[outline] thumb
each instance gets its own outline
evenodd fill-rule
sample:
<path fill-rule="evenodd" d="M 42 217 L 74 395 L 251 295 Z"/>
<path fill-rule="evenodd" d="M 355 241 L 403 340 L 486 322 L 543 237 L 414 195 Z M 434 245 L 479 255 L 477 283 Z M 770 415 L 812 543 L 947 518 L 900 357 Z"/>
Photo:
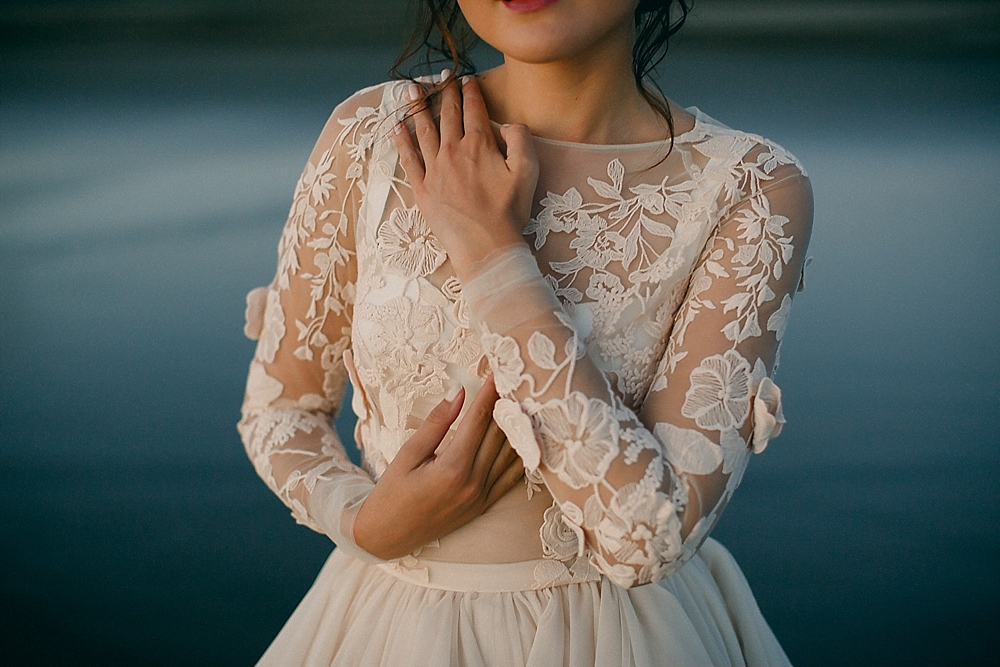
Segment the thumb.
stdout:
<path fill-rule="evenodd" d="M 393 460 L 393 464 L 397 463 L 409 470 L 417 468 L 433 455 L 460 412 L 464 401 L 465 394 L 463 385 L 457 384 L 449 390 L 444 399 L 433 408 L 424 421 L 401 447 Z"/>
<path fill-rule="evenodd" d="M 506 162 L 511 170 L 537 170 L 537 158 L 529 129 L 525 124 L 510 124 L 500 126 L 500 134 L 507 148 L 506 153 Z"/>

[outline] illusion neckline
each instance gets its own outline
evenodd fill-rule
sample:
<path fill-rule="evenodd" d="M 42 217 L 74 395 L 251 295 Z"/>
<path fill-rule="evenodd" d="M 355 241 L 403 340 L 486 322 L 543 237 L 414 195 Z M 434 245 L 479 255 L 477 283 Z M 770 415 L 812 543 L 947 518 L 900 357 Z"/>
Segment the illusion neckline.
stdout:
<path fill-rule="evenodd" d="M 550 139 L 532 135 L 532 139 L 537 143 L 558 147 L 600 151 L 612 150 L 616 151 L 646 149 L 661 147 L 670 140 L 666 138 L 651 141 L 632 143 L 606 144 L 589 143 Z M 704 122 L 704 115 L 698 107 L 692 106 L 684 109 L 694 115 L 694 124 L 690 129 L 674 136 L 674 144 L 684 142 L 701 129 Z M 499 127 L 499 123 L 491 121 L 494 126 Z"/>

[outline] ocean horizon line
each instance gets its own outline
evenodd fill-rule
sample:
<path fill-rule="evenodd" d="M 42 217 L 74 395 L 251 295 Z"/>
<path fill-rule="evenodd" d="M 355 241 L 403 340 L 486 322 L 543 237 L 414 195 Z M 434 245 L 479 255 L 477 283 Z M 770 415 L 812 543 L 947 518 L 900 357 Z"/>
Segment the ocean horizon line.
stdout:
<path fill-rule="evenodd" d="M 0 41 L 9 47 L 56 43 L 92 43 L 151 40 L 156 41 L 244 43 L 249 45 L 312 46 L 328 44 L 390 44 L 406 39 L 413 20 L 405 0 L 370 0 L 364 3 L 350 0 L 260 0 L 250 3 L 227 0 L 207 0 L 170 3 L 105 0 L 84 3 L 59 0 L 52 2 L 8 2 L 0 11 Z M 954 0 L 950 2 L 873 0 L 861 3 L 832 3 L 813 0 L 758 0 L 752 4 L 730 0 L 698 1 L 677 41 L 685 45 L 815 49 L 853 46 L 876 50 L 1000 53 L 1000 4 L 978 0 Z"/>

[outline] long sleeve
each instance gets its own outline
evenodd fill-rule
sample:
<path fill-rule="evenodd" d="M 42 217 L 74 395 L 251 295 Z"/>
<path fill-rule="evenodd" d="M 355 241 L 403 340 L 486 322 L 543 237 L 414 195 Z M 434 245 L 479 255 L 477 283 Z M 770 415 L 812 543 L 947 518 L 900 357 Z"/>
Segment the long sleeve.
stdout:
<path fill-rule="evenodd" d="M 781 427 L 780 392 L 770 378 L 794 292 L 799 283 L 813 218 L 811 192 L 807 178 L 791 156 L 775 147 L 759 143 L 729 169 L 715 204 L 716 224 L 677 298 L 662 355 L 649 361 L 656 369 L 649 391 L 629 408 L 614 388 L 621 383 L 600 369 L 568 310 L 558 300 L 559 281 L 542 275 L 529 246 L 518 246 L 482 262 L 464 288 L 501 396 L 494 415 L 529 470 L 538 470 L 561 510 L 561 539 L 620 586 L 642 585 L 670 574 L 689 558 L 708 534 L 744 472 L 751 451 L 760 452 Z M 650 214 L 663 212 L 671 201 L 692 202 L 686 191 L 638 187 L 632 200 L 621 198 L 621 174 L 609 168 L 614 184 L 591 183 L 599 192 L 623 202 L 606 219 L 582 212 L 559 212 L 557 231 L 574 232 L 575 259 L 560 266 L 585 277 L 586 293 L 603 326 L 614 328 L 618 316 L 643 304 L 635 295 L 655 289 L 656 276 L 672 271 L 671 245 L 639 271 L 637 254 L 653 248 L 637 235 L 624 232 L 626 221 L 680 244 L 685 219 L 705 213 L 676 206 L 677 230 L 665 230 Z M 640 357 L 653 351 L 643 348 L 615 352 Z"/>
<path fill-rule="evenodd" d="M 249 371 L 239 430 L 244 446 L 259 476 L 289 508 L 296 521 L 327 535 L 340 547 L 365 560 L 376 559 L 356 546 L 352 536 L 354 514 L 374 485 L 371 475 L 351 463 L 332 425 L 346 389 L 353 308 L 356 267 L 353 230 L 365 186 L 367 157 L 380 121 L 376 108 L 357 103 L 360 93 L 338 107 L 326 125 L 297 184 L 291 210 L 280 241 L 277 272 L 271 284 L 248 294 L 247 335 L 259 341 Z"/>

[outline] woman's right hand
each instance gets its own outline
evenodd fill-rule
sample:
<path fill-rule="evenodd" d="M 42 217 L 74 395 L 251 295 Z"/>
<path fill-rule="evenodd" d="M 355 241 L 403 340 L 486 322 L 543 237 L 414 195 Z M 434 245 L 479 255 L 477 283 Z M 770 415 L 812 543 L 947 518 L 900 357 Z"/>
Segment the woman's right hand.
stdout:
<path fill-rule="evenodd" d="M 491 374 L 476 395 L 452 436 L 447 438 L 449 429 L 461 411 L 465 396 L 463 387 L 451 401 L 442 400 L 399 451 L 358 511 L 354 523 L 354 539 L 358 546 L 377 557 L 387 560 L 402 557 L 472 521 L 518 483 L 524 471 L 522 462 L 492 418 L 493 407 L 498 397 Z"/>

